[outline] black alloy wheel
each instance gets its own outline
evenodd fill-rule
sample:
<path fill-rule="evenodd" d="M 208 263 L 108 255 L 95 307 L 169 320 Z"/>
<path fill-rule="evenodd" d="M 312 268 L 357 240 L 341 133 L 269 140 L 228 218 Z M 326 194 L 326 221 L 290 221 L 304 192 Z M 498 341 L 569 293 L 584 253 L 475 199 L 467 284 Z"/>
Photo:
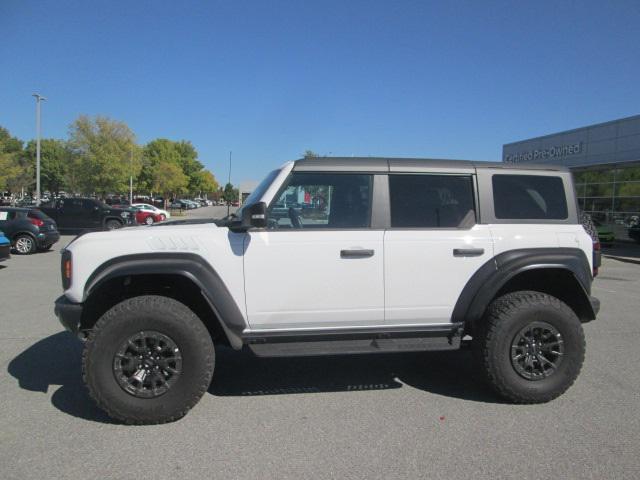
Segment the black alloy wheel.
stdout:
<path fill-rule="evenodd" d="M 511 360 L 513 367 L 519 375 L 528 380 L 541 380 L 554 374 L 560 366 L 564 355 L 564 342 L 562 336 L 555 327 L 545 322 L 536 321 L 521 329 L 512 341 L 511 350 Z"/>
<path fill-rule="evenodd" d="M 140 398 L 153 398 L 163 395 L 176 383 L 182 372 L 182 358 L 180 350 L 174 341 L 168 336 L 155 331 L 142 331 L 131 336 L 124 341 L 115 354 L 113 361 L 113 373 L 119 385 L 128 393 Z"/>

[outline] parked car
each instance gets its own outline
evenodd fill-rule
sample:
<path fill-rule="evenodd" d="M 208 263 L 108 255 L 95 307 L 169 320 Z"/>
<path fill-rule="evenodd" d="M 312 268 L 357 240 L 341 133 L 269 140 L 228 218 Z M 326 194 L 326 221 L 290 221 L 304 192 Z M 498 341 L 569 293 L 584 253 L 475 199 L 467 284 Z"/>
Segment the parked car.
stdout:
<path fill-rule="evenodd" d="M 161 222 L 171 217 L 170 213 L 168 211 L 147 203 L 134 203 L 131 207 L 137 208 L 155 213 L 161 216 Z"/>
<path fill-rule="evenodd" d="M 613 231 L 610 226 L 603 224 L 597 220 L 593 219 L 593 222 L 596 228 L 600 242 L 603 246 L 607 246 L 612 245 L 615 239 L 615 235 Z"/>
<path fill-rule="evenodd" d="M 6 237 L 2 231 L 0 229 L 0 261 L 3 261 L 9 258 L 10 258 L 10 254 L 11 246 L 10 240 Z"/>
<path fill-rule="evenodd" d="M 150 225 L 154 223 L 159 222 L 163 220 L 163 216 L 161 214 L 148 210 L 137 207 L 132 206 L 131 209 L 135 217 L 136 222 L 139 224 L 143 224 Z M 128 208 L 127 206 L 121 205 L 114 205 L 114 207 L 123 208 Z"/>
<path fill-rule="evenodd" d="M 60 230 L 71 229 L 111 230 L 136 224 L 135 217 L 135 210 L 127 208 L 117 208 L 107 205 L 99 200 L 88 198 L 65 198 L 57 201 L 52 207 L 41 207 L 40 209 L 56 221 Z"/>
<path fill-rule="evenodd" d="M 0 207 L 0 228 L 4 233 L 17 253 L 22 254 L 30 254 L 34 253 L 38 250 L 48 250 L 59 240 L 60 235 L 55 221 L 38 209 L 34 208 L 12 207 Z"/>
<path fill-rule="evenodd" d="M 176 209 L 185 210 L 189 209 L 189 205 L 183 200 L 175 200 L 170 204 L 169 208 L 172 209 Z"/>
<path fill-rule="evenodd" d="M 153 227 L 153 243 L 147 229 L 129 229 L 111 234 L 97 233 L 80 237 L 67 247 L 61 258 L 63 294 L 55 303 L 55 313 L 66 328 L 86 340 L 82 357 L 84 381 L 93 400 L 112 417 L 135 425 L 170 422 L 184 416 L 209 388 L 216 362 L 225 362 L 214 353 L 219 346 L 252 351 L 259 356 L 298 356 L 456 350 L 470 343 L 473 366 L 500 397 L 517 404 L 545 403 L 563 394 L 576 380 L 586 355 L 583 323 L 596 320 L 600 302 L 590 294 L 598 263 L 594 242 L 581 223 L 576 206 L 572 176 L 569 169 L 516 164 L 377 158 L 327 158 L 292 161 L 271 172 L 246 200 L 242 210 L 225 221 L 194 219 Z M 288 216 L 273 222 L 269 206 L 319 190 L 331 191 L 322 212 L 288 209 Z"/>

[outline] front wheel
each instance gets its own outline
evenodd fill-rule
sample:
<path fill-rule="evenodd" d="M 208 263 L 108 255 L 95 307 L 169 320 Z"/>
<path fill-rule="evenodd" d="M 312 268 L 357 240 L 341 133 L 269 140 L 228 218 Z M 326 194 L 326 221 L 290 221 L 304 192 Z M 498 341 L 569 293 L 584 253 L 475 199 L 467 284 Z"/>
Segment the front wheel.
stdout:
<path fill-rule="evenodd" d="M 545 403 L 561 395 L 573 384 L 581 369 L 585 354 L 585 340 L 582 326 L 576 315 L 565 303 L 554 297 L 543 293 L 530 291 L 520 291 L 507 294 L 495 300 L 490 306 L 473 340 L 473 351 L 483 377 L 500 396 L 514 403 Z"/>
<path fill-rule="evenodd" d="M 211 337 L 202 321 L 184 304 L 166 297 L 149 295 L 136 297 L 125 300 L 108 310 L 98 321 L 89 335 L 83 354 L 83 377 L 92 398 L 111 417 L 130 424 L 158 424 L 176 420 L 184 416 L 199 400 L 209 387 L 214 369 L 215 354 Z"/>

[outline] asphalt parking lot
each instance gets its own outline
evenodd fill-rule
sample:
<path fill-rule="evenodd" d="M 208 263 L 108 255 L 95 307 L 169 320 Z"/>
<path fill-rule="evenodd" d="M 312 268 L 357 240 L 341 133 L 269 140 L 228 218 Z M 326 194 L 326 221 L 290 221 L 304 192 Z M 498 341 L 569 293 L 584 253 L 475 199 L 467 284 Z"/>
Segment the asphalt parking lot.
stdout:
<path fill-rule="evenodd" d="M 587 358 L 577 383 L 562 397 L 546 405 L 516 406 L 502 403 L 475 380 L 469 352 L 287 359 L 259 359 L 250 353 L 219 349 L 213 384 L 200 403 L 184 419 L 164 426 L 134 427 L 114 423 L 90 401 L 80 377 L 81 342 L 63 331 L 53 314 L 53 300 L 61 294 L 58 251 L 72 238 L 66 235 L 51 252 L 14 257 L 0 266 L 1 297 L 0 320 L 0 479 L 54 478 L 351 478 L 581 478 L 640 478 L 640 298 L 640 266 L 606 258 L 593 290 L 603 303 L 598 321 L 586 325 Z M 222 207 L 196 210 L 195 216 L 221 215 Z"/>

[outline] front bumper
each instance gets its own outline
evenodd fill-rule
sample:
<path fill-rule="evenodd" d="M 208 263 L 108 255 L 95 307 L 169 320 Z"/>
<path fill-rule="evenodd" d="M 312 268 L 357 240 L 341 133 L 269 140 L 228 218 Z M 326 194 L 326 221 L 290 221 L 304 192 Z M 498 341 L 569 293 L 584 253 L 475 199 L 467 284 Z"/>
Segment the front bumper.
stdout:
<path fill-rule="evenodd" d="M 80 325 L 83 307 L 83 303 L 72 303 L 64 295 L 55 300 L 54 312 L 58 319 L 65 329 L 78 336 L 82 337 L 80 330 Z"/>

